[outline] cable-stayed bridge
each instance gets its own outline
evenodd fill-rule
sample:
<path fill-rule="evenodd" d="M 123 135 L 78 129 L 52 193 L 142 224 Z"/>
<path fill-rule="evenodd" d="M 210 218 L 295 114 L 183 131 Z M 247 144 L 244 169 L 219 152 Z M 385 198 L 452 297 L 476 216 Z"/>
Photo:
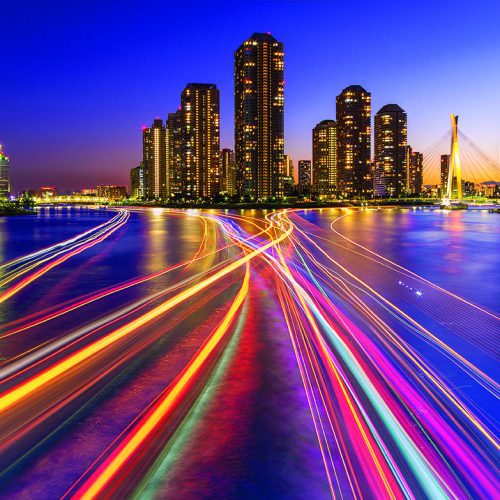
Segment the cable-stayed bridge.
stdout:
<path fill-rule="evenodd" d="M 485 192 L 485 184 L 489 183 L 500 182 L 500 163 L 490 157 L 469 137 L 458 128 L 458 116 L 451 114 L 451 128 L 423 152 L 423 168 L 424 184 L 428 185 L 439 186 L 439 192 L 443 205 L 460 204 L 463 200 Z"/>

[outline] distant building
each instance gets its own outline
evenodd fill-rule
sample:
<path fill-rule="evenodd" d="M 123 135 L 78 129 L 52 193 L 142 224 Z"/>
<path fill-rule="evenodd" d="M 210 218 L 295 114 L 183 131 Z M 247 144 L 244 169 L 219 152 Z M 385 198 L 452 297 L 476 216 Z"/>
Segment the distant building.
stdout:
<path fill-rule="evenodd" d="M 238 189 L 239 193 L 248 195 L 256 199 L 283 195 L 284 143 L 284 62 L 283 44 L 269 34 L 255 33 L 235 51 L 234 77 L 235 93 L 235 157 L 238 173 Z"/>
<path fill-rule="evenodd" d="M 183 188 L 182 183 L 182 155 L 183 139 L 182 116 L 181 108 L 175 112 L 168 114 L 167 122 L 166 126 L 167 130 L 168 150 L 168 164 L 169 180 L 170 194 L 177 194 L 182 193 Z"/>
<path fill-rule="evenodd" d="M 221 192 L 225 192 L 232 197 L 236 192 L 236 167 L 235 162 L 234 151 L 230 149 L 226 148 L 221 151 Z"/>
<path fill-rule="evenodd" d="M 219 162 L 220 148 L 220 103 L 219 91 L 215 84 L 191 83 L 186 86 L 181 95 L 181 106 L 183 137 L 184 141 L 182 151 L 182 178 L 183 192 L 189 197 L 195 198 L 202 197 L 212 197 L 220 192 L 220 166 Z"/>
<path fill-rule="evenodd" d="M 407 174 L 408 176 L 407 189 L 409 193 L 415 196 L 419 196 L 422 194 L 423 180 L 423 154 L 419 152 L 413 151 L 412 148 L 408 145 L 407 165 L 408 163 Z"/>
<path fill-rule="evenodd" d="M 342 90 L 336 99 L 337 149 L 338 181 L 338 189 L 342 195 L 350 198 L 355 197 L 364 198 L 371 197 L 373 193 L 371 175 L 371 94 L 359 85 L 352 85 Z"/>
<path fill-rule="evenodd" d="M 98 185 L 97 188 L 97 197 L 101 198 L 105 198 L 109 200 L 119 200 L 123 199 L 127 197 L 127 191 L 125 186 L 111 185 Z"/>
<path fill-rule="evenodd" d="M 144 167 L 142 162 L 136 167 L 130 170 L 130 189 L 131 197 L 137 199 L 141 199 L 145 197 L 145 184 Z"/>
<path fill-rule="evenodd" d="M 389 104 L 384 106 L 376 113 L 374 121 L 375 155 L 374 184 L 375 196 L 399 198 L 407 194 L 407 114 L 398 104 Z"/>
<path fill-rule="evenodd" d="M 312 173 L 310 160 L 299 160 L 298 163 L 298 185 L 299 195 L 304 196 L 309 196 L 311 193 L 311 173 Z"/>
<path fill-rule="evenodd" d="M 167 163 L 168 151 L 168 146 L 166 130 L 161 119 L 157 118 L 153 122 L 151 127 L 143 129 L 143 164 L 145 171 L 145 198 L 163 198 L 169 196 L 168 173 L 168 167 Z"/>
<path fill-rule="evenodd" d="M 283 182 L 284 194 L 289 195 L 293 193 L 294 187 L 294 167 L 292 159 L 289 155 L 285 155 L 283 178 Z"/>
<path fill-rule="evenodd" d="M 447 191 L 447 187 L 448 181 L 449 171 L 450 155 L 446 154 L 442 154 L 440 161 L 440 178 L 441 196 L 444 196 Z"/>
<path fill-rule="evenodd" d="M 330 196 L 336 193 L 337 189 L 337 128 L 335 120 L 323 120 L 314 127 L 312 137 L 313 141 L 312 152 L 312 172 L 313 176 L 312 180 L 314 193 L 321 196 L 328 195 Z"/>
<path fill-rule="evenodd" d="M 11 186 L 10 185 L 10 166 L 9 157 L 6 156 L 3 151 L 2 145 L 0 143 L 0 198 L 8 198 L 10 195 Z"/>
<path fill-rule="evenodd" d="M 44 186 L 40 187 L 39 193 L 38 193 L 41 198 L 51 198 L 57 196 L 58 192 L 56 187 L 54 186 Z"/>
<path fill-rule="evenodd" d="M 80 191 L 80 195 L 83 196 L 96 196 L 97 194 L 97 190 L 94 188 L 84 188 Z"/>

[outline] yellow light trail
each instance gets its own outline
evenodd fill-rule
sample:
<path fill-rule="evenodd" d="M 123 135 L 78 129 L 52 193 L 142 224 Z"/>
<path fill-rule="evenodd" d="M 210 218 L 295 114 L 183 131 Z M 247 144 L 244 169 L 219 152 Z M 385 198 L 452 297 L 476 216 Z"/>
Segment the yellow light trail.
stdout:
<path fill-rule="evenodd" d="M 124 464 L 176 405 L 183 392 L 189 384 L 201 370 L 205 362 L 221 341 L 228 330 L 236 314 L 243 302 L 248 292 L 250 273 L 250 268 L 247 260 L 245 276 L 242 285 L 229 310 L 219 325 L 207 341 L 185 368 L 181 376 L 172 386 L 153 411 L 147 415 L 133 432 L 132 436 L 108 463 L 104 463 L 102 468 L 98 469 L 76 493 L 77 498 L 89 499 L 96 498 L 119 471 Z"/>
<path fill-rule="evenodd" d="M 28 380 L 13 388 L 0 397 L 0 413 L 3 413 L 43 386 L 91 357 L 121 339 L 141 326 L 149 322 L 212 284 L 240 267 L 254 258 L 287 238 L 294 231 L 291 224 L 280 236 L 263 245 L 235 261 L 213 275 L 175 296 L 131 322 L 105 336 L 92 344 L 69 356 L 60 362 Z"/>

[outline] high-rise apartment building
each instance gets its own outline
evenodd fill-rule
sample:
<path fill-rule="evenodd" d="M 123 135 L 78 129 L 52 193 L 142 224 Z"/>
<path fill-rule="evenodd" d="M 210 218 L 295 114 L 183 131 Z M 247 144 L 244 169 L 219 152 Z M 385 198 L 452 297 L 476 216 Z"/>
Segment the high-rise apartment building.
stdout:
<path fill-rule="evenodd" d="M 366 198 L 372 196 L 371 163 L 371 94 L 360 85 L 352 85 L 342 90 L 336 99 L 337 145 L 338 190 L 343 196 L 350 197 Z"/>
<path fill-rule="evenodd" d="M 407 173 L 407 114 L 398 104 L 389 104 L 384 106 L 376 113 L 374 121 L 375 151 L 374 190 L 375 196 L 399 198 L 407 194 L 407 184 L 408 180 Z"/>
<path fill-rule="evenodd" d="M 182 183 L 182 151 L 183 139 L 182 116 L 181 109 L 180 109 L 173 113 L 169 113 L 168 116 L 166 125 L 168 142 L 168 149 L 169 153 L 168 162 L 169 180 L 170 194 L 177 194 L 182 193 L 183 188 Z"/>
<path fill-rule="evenodd" d="M 255 33 L 235 51 L 234 79 L 235 89 L 235 157 L 238 173 L 238 189 L 240 193 L 248 195 L 256 199 L 272 196 L 282 196 L 284 192 L 283 180 L 284 162 L 284 59 L 283 44 L 269 34 Z"/>
<path fill-rule="evenodd" d="M 136 167 L 131 169 L 130 174 L 130 189 L 131 197 L 137 199 L 141 199 L 145 197 L 145 177 L 144 172 L 145 170 L 142 162 Z"/>
<path fill-rule="evenodd" d="M 407 189 L 410 194 L 414 196 L 419 196 L 422 194 L 423 180 L 423 154 L 419 152 L 413 151 L 409 145 L 408 147 L 408 154 L 407 158 L 408 168 L 407 167 L 408 176 Z"/>
<path fill-rule="evenodd" d="M 283 187 L 285 195 L 289 195 L 293 192 L 294 188 L 294 167 L 292 158 L 288 155 L 285 155 L 284 167 L 283 176 Z"/>
<path fill-rule="evenodd" d="M 440 160 L 440 180 L 441 194 L 443 197 L 447 190 L 449 173 L 450 155 L 448 154 L 442 154 Z"/>
<path fill-rule="evenodd" d="M 311 160 L 299 160 L 298 163 L 298 187 L 299 195 L 306 196 L 311 194 L 311 175 L 312 171 L 311 166 Z"/>
<path fill-rule="evenodd" d="M 8 198 L 10 194 L 10 188 L 11 190 L 10 181 L 10 164 L 9 157 L 6 156 L 3 151 L 2 145 L 0 143 L 0 198 Z"/>
<path fill-rule="evenodd" d="M 191 83 L 186 86 L 181 95 L 181 107 L 183 136 L 182 157 L 182 178 L 183 192 L 189 197 L 195 198 L 202 197 L 212 197 L 220 192 L 220 165 L 219 161 L 220 149 L 220 100 L 219 91 L 215 84 Z"/>
<path fill-rule="evenodd" d="M 168 145 L 166 129 L 161 119 L 157 118 L 153 122 L 151 127 L 143 129 L 143 165 L 146 172 L 145 179 L 145 197 L 150 198 L 163 198 L 169 195 L 168 153 Z"/>
<path fill-rule="evenodd" d="M 232 197 L 236 192 L 236 169 L 234 155 L 234 151 L 230 149 L 226 148 L 221 151 L 221 192 L 225 192 Z"/>
<path fill-rule="evenodd" d="M 312 149 L 313 190 L 316 195 L 324 196 L 326 195 L 330 196 L 336 193 L 337 187 L 337 128 L 335 120 L 323 120 L 314 127 L 312 135 L 313 144 Z"/>

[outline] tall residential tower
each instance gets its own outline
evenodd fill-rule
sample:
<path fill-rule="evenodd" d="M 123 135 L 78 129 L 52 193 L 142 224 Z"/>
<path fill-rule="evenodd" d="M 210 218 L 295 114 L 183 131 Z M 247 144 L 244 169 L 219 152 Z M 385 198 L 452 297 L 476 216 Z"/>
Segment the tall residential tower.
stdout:
<path fill-rule="evenodd" d="M 190 83 L 184 89 L 181 96 L 181 106 L 183 137 L 182 166 L 182 179 L 183 191 L 187 196 L 195 198 L 200 197 L 212 197 L 220 192 L 220 167 L 219 163 L 220 147 L 220 100 L 219 91 L 215 84 L 195 83 Z"/>
<path fill-rule="evenodd" d="M 314 127 L 313 132 L 312 162 L 313 184 L 313 190 L 316 195 L 322 196 L 335 194 L 337 189 L 337 129 L 335 120 L 323 120 Z"/>
<path fill-rule="evenodd" d="M 4 154 L 3 149 L 0 143 L 0 198 L 8 198 L 10 194 L 10 167 L 9 158 Z"/>
<path fill-rule="evenodd" d="M 241 194 L 246 194 L 256 199 L 272 196 L 282 196 L 284 192 L 283 180 L 284 166 L 284 59 L 283 44 L 269 34 L 255 33 L 235 51 L 234 81 L 235 89 L 235 159 L 238 172 L 238 189 Z"/>
<path fill-rule="evenodd" d="M 336 99 L 337 139 L 338 190 L 343 196 L 365 198 L 372 196 L 371 163 L 371 95 L 360 85 L 353 85 L 343 89 Z"/>
<path fill-rule="evenodd" d="M 374 121 L 375 153 L 374 188 L 375 196 L 394 197 L 398 198 L 408 193 L 407 158 L 407 114 L 398 104 L 389 104 L 384 106 L 376 113 Z"/>
<path fill-rule="evenodd" d="M 169 195 L 168 162 L 168 144 L 166 132 L 162 119 L 156 118 L 151 127 L 143 129 L 143 157 L 145 197 L 150 198 L 162 198 Z"/>

